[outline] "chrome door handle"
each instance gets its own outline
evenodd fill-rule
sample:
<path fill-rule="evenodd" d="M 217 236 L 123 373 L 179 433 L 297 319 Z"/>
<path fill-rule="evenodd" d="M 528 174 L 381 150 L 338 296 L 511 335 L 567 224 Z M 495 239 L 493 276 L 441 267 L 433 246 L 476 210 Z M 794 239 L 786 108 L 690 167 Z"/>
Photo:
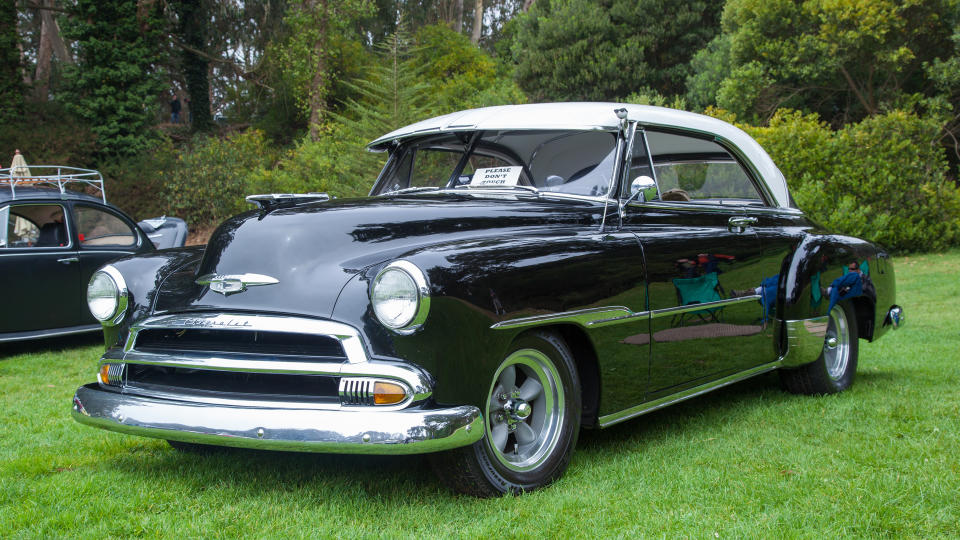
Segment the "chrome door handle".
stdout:
<path fill-rule="evenodd" d="M 749 227 L 757 223 L 757 218 L 745 216 L 735 216 L 728 219 L 728 229 L 735 232 L 744 232 Z"/>
<path fill-rule="evenodd" d="M 61 258 L 56 261 L 62 264 L 70 264 L 75 262 L 79 262 L 79 258 L 77 257 L 69 257 L 65 258 Z"/>

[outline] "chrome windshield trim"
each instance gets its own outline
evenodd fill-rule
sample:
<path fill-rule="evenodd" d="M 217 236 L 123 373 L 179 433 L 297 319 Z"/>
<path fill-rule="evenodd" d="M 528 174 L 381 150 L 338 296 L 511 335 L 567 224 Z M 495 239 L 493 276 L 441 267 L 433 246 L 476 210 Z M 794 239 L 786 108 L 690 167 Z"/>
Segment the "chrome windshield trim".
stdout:
<path fill-rule="evenodd" d="M 359 332 L 351 326 L 333 321 L 274 315 L 259 315 L 224 313 L 186 313 L 151 317 L 136 323 L 131 327 L 124 349 L 125 353 L 133 350 L 139 332 L 148 329 L 214 329 L 232 331 L 263 331 L 331 336 L 339 340 L 349 363 L 362 363 L 368 361 L 367 353 Z"/>
<path fill-rule="evenodd" d="M 619 412 L 606 415 L 599 418 L 599 427 L 604 428 L 671 405 L 735 383 L 754 376 L 776 369 L 780 366 L 781 361 L 777 360 L 707 383 L 672 394 L 668 396 L 632 407 Z"/>

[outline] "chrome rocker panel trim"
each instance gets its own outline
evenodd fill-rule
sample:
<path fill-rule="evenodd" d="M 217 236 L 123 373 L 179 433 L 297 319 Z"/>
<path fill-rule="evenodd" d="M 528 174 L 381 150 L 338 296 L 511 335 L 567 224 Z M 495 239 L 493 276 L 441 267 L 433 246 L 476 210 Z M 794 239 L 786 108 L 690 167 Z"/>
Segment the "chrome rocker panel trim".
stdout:
<path fill-rule="evenodd" d="M 80 423 L 122 433 L 186 442 L 257 449 L 334 453 L 399 455 L 435 452 L 469 445 L 481 439 L 484 432 L 482 415 L 477 407 L 467 406 L 439 409 L 411 409 L 396 411 L 348 411 L 296 410 L 260 407 L 239 407 L 215 406 L 126 395 L 101 389 L 93 383 L 79 388 L 74 396 L 72 417 Z"/>

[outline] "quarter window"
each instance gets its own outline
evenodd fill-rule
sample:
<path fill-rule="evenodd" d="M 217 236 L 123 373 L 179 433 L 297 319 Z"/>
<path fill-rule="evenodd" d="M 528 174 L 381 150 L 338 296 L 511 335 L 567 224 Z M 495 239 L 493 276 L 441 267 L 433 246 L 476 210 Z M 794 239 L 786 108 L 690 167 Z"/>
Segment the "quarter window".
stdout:
<path fill-rule="evenodd" d="M 646 134 L 652 156 L 661 199 L 667 201 L 718 204 L 751 205 L 763 205 L 762 197 L 747 173 L 736 159 L 720 145 L 713 141 L 677 134 L 647 131 Z"/>
<path fill-rule="evenodd" d="M 136 244 L 136 236 L 133 229 L 116 216 L 96 208 L 84 206 L 76 206 L 74 209 L 79 237 L 81 246 L 98 246 L 127 247 Z"/>

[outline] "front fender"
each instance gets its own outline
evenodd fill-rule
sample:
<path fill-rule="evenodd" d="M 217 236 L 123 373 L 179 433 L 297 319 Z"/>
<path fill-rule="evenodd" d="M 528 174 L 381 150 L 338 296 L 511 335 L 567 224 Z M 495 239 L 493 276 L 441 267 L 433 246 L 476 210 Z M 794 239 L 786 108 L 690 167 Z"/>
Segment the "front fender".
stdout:
<path fill-rule="evenodd" d="M 198 264 L 203 253 L 203 246 L 164 250 L 123 258 L 111 263 L 121 274 L 128 288 L 129 296 L 127 313 L 120 325 L 104 328 L 105 348 L 123 345 L 132 322 L 147 316 L 152 312 L 157 293 L 164 279 L 169 275 L 187 266 Z"/>

